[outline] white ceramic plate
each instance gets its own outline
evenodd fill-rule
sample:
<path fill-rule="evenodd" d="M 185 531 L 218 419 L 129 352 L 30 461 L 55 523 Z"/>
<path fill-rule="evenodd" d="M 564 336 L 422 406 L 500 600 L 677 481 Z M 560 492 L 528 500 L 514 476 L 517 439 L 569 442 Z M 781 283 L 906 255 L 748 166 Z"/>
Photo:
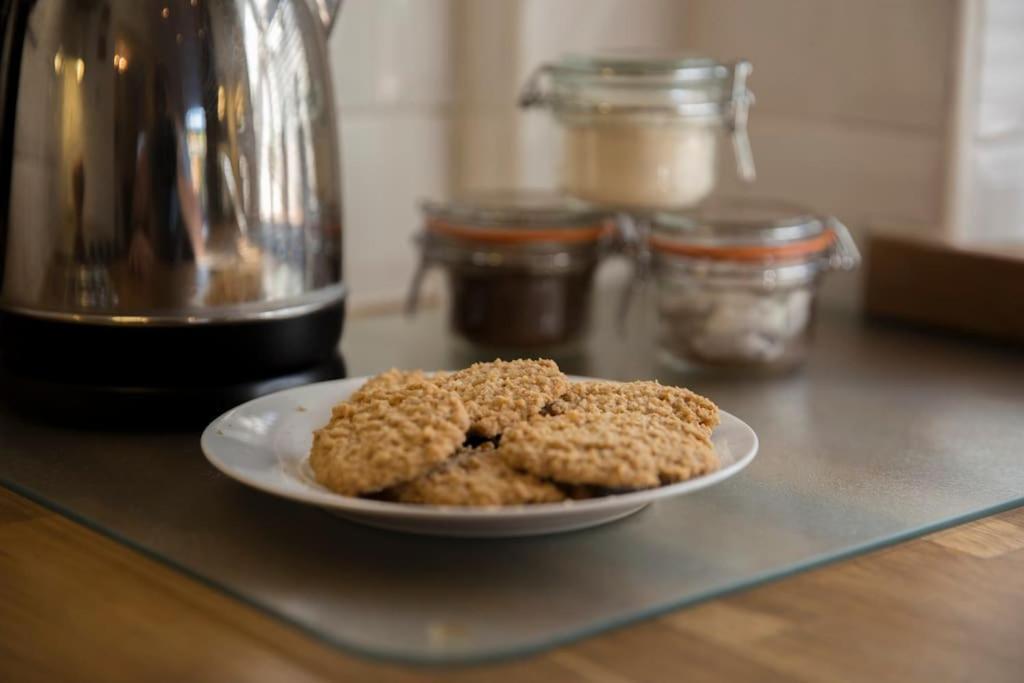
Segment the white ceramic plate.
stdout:
<path fill-rule="evenodd" d="M 753 430 L 737 418 L 723 411 L 720 424 L 712 437 L 723 467 L 714 473 L 683 482 L 652 489 L 583 500 L 521 506 L 489 507 L 431 506 L 396 503 L 337 495 L 316 482 L 306 460 L 314 431 L 328 421 L 332 406 L 354 392 L 367 378 L 354 378 L 308 385 L 257 398 L 225 413 L 206 428 L 200 440 L 207 459 L 226 476 L 265 492 L 326 508 L 352 521 L 393 530 L 430 535 L 476 537 L 525 536 L 578 529 L 606 523 L 637 512 L 658 499 L 690 493 L 725 480 L 751 463 L 758 449 L 758 440 Z"/>

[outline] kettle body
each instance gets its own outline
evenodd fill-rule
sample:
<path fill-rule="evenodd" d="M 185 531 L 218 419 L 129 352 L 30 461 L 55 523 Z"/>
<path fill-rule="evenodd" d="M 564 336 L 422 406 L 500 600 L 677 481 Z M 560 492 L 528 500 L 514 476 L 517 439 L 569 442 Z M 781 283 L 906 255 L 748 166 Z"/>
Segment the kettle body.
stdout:
<path fill-rule="evenodd" d="M 181 380 L 183 371 L 218 369 L 237 376 L 281 372 L 323 360 L 337 345 L 343 318 L 341 184 L 336 117 L 325 41 L 338 3 L 327 0 L 7 0 L 1 4 L 0 101 L 0 353 L 16 362 L 80 355 L 67 370 L 83 375 L 124 371 L 134 377 Z"/>

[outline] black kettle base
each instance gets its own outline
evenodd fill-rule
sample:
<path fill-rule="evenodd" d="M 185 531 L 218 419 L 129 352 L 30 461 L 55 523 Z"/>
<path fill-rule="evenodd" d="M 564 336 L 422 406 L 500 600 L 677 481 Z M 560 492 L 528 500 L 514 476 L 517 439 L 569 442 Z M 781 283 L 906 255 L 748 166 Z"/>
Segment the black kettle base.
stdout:
<path fill-rule="evenodd" d="M 2 399 L 7 406 L 34 419 L 63 426 L 121 431 L 155 430 L 174 431 L 194 431 L 232 407 L 262 395 L 310 383 L 341 378 L 346 374 L 344 361 L 339 354 L 327 361 L 313 367 L 281 375 L 228 383 L 169 386 L 146 386 L 87 384 L 54 381 L 47 378 L 19 375 L 7 367 L 0 368 L 0 382 L 3 386 Z"/>
<path fill-rule="evenodd" d="M 343 302 L 294 318 L 194 326 L 160 327 L 115 327 L 39 319 L 10 313 L 0 313 L 0 396 L 10 408 L 53 424 L 118 430 L 151 429 L 190 430 L 200 427 L 227 409 L 261 395 L 304 384 L 343 377 L 346 368 L 337 348 L 344 316 Z"/>

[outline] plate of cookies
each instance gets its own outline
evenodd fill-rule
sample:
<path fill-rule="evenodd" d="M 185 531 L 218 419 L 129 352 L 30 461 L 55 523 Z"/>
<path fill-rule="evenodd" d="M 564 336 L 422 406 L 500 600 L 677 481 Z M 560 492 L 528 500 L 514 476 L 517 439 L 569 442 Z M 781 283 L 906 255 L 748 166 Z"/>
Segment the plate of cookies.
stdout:
<path fill-rule="evenodd" d="M 754 459 L 758 448 L 757 436 L 746 424 L 693 391 L 652 381 L 620 382 L 564 375 L 552 360 L 496 360 L 449 373 L 393 369 L 378 375 L 313 384 L 257 398 L 225 413 L 210 424 L 200 439 L 206 458 L 224 474 L 261 491 L 325 508 L 349 520 L 391 530 L 442 536 L 492 537 L 546 534 L 604 524 L 632 514 L 660 499 L 691 493 L 734 476 Z"/>

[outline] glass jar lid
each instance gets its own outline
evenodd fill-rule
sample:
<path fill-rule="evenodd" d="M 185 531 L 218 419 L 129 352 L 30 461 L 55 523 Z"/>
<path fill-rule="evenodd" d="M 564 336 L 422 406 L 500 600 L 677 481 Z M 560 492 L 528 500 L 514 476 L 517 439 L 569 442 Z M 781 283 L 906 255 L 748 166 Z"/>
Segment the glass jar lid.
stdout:
<path fill-rule="evenodd" d="M 548 192 L 524 190 L 505 190 L 464 194 L 446 202 L 427 201 L 422 204 L 428 233 L 472 241 L 508 243 L 539 242 L 581 242 L 596 241 L 611 231 L 611 218 L 609 214 L 578 201 Z"/>
<path fill-rule="evenodd" d="M 749 62 L 742 60 L 732 63 L 722 62 L 709 57 L 685 54 L 616 51 L 589 55 L 570 54 L 537 69 L 526 84 L 520 98 L 522 106 L 547 105 L 558 111 L 576 110 L 607 114 L 643 111 L 666 111 L 681 115 L 727 115 L 738 102 L 748 105 L 753 97 L 745 85 L 752 68 Z"/>
<path fill-rule="evenodd" d="M 855 267 L 859 262 L 859 254 L 845 226 L 834 218 L 824 218 L 802 206 L 780 201 L 760 199 L 723 199 L 710 202 L 692 211 L 656 214 L 653 219 L 650 243 L 653 250 L 676 255 L 721 260 L 755 262 L 808 259 L 828 254 L 833 267 L 847 269 Z"/>
<path fill-rule="evenodd" d="M 614 50 L 587 55 L 569 53 L 550 65 L 554 71 L 605 77 L 614 76 L 645 76 L 668 77 L 675 81 L 685 82 L 723 80 L 729 77 L 729 65 L 712 58 L 684 52 L 667 52 L 624 50 Z"/>

